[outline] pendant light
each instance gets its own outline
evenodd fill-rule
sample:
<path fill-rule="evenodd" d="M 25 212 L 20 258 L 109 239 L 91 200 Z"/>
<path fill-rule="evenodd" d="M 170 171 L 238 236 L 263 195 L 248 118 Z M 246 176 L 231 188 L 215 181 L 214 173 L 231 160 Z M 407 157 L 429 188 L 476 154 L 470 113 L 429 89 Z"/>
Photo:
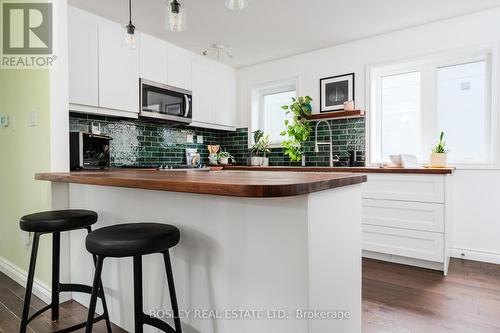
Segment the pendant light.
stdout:
<path fill-rule="evenodd" d="M 184 5 L 177 0 L 166 0 L 167 2 L 166 25 L 168 30 L 175 32 L 180 32 L 186 30 L 186 16 L 185 9 Z"/>
<path fill-rule="evenodd" d="M 132 23 L 131 18 L 131 0 L 129 0 L 129 22 L 125 27 L 125 42 L 127 46 L 130 50 L 133 50 L 137 48 L 136 42 L 135 27 Z"/>
<path fill-rule="evenodd" d="M 245 9 L 248 5 L 249 0 L 225 0 L 226 7 L 232 10 L 240 10 Z"/>

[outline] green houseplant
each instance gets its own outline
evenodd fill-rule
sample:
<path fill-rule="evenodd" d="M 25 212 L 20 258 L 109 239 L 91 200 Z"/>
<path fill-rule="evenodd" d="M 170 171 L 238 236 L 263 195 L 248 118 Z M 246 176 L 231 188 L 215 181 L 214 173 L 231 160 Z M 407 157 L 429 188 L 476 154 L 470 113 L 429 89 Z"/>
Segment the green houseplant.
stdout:
<path fill-rule="evenodd" d="M 235 161 L 234 158 L 229 152 L 225 151 L 222 151 L 218 153 L 218 160 L 221 165 L 228 165 L 230 161 L 232 163 L 236 162 Z"/>
<path fill-rule="evenodd" d="M 287 138 L 281 142 L 284 149 L 284 154 L 287 155 L 292 162 L 298 162 L 302 160 L 302 156 L 304 152 L 303 144 L 310 136 L 312 132 L 312 128 L 307 118 L 311 115 L 312 109 L 311 103 L 312 99 L 309 95 L 304 97 L 292 98 L 292 104 L 282 106 L 282 110 L 286 110 L 287 115 L 293 114 L 292 120 L 285 120 L 285 130 L 279 134 Z"/>
<path fill-rule="evenodd" d="M 254 144 L 251 148 L 251 152 L 253 156 L 251 158 L 251 166 L 268 166 L 268 159 L 265 154 L 270 152 L 269 145 L 270 147 L 270 142 L 269 135 L 264 135 L 264 132 L 261 130 L 257 130 L 253 132 Z M 258 155 L 262 152 L 262 157 Z"/>
<path fill-rule="evenodd" d="M 447 154 L 448 150 L 446 148 L 446 143 L 444 139 L 444 133 L 443 130 L 440 134 L 439 140 L 437 144 L 433 147 L 432 152 L 430 158 L 430 165 L 433 167 L 446 167 L 447 163 Z"/>

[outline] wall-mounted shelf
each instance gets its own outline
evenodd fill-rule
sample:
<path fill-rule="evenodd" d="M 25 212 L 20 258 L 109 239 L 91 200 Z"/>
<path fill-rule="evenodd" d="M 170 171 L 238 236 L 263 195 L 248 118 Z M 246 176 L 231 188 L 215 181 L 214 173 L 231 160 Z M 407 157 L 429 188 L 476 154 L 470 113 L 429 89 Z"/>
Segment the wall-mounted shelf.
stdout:
<path fill-rule="evenodd" d="M 327 112 L 316 114 L 311 115 L 311 116 L 307 118 L 312 121 L 320 120 L 325 119 L 349 118 L 356 118 L 365 117 L 365 111 L 363 110 L 352 110 L 350 111 L 339 111 Z"/>

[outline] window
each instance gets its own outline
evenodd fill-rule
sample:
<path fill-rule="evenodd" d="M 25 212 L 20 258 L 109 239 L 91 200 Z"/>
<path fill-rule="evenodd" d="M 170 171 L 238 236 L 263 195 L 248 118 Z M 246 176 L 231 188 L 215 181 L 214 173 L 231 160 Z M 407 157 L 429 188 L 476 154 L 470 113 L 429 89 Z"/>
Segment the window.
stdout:
<path fill-rule="evenodd" d="M 394 152 L 418 152 L 420 149 L 420 135 L 419 131 L 420 123 L 420 72 L 414 72 L 381 77 L 381 139 L 382 157 L 387 158 Z"/>
<path fill-rule="evenodd" d="M 449 153 L 450 163 L 486 163 L 490 148 L 488 100 L 487 71 L 487 64 L 485 60 L 476 62 L 442 67 L 438 68 L 438 94 L 437 98 L 438 114 L 438 127 L 445 131 L 447 143 L 452 149 Z"/>
<path fill-rule="evenodd" d="M 469 54 L 457 58 L 444 55 L 415 61 L 370 68 L 371 82 L 370 94 L 371 98 L 369 157 L 371 163 L 388 162 L 391 154 L 415 154 L 421 163 L 427 163 L 432 147 L 436 142 L 440 132 L 444 131 L 449 150 L 448 163 L 458 165 L 479 165 L 492 164 L 494 160 L 492 152 L 492 118 L 490 97 L 491 85 L 491 51 L 481 53 Z"/>
<path fill-rule="evenodd" d="M 252 109 L 251 130 L 252 132 L 258 129 L 262 130 L 265 134 L 270 136 L 271 145 L 278 146 L 284 138 L 279 135 L 284 129 L 284 123 L 285 119 L 291 119 L 291 115 L 286 115 L 286 111 L 281 108 L 284 105 L 289 105 L 292 98 L 296 97 L 296 80 L 294 79 L 263 85 L 252 90 Z M 253 144 L 253 138 L 250 134 L 250 144 Z"/>

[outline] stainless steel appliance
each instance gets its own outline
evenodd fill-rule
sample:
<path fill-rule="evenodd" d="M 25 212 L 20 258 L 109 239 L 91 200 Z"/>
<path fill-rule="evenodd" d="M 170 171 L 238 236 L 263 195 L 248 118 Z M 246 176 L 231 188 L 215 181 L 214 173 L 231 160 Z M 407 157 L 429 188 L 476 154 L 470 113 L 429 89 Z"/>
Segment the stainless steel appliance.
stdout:
<path fill-rule="evenodd" d="M 192 92 L 187 90 L 166 85 L 154 82 L 144 79 L 140 79 L 140 116 L 142 117 L 168 121 L 187 123 L 188 124 L 192 122 Z"/>
<path fill-rule="evenodd" d="M 110 145 L 111 137 L 89 133 L 81 132 L 70 132 L 70 169 L 102 169 L 110 166 Z"/>

